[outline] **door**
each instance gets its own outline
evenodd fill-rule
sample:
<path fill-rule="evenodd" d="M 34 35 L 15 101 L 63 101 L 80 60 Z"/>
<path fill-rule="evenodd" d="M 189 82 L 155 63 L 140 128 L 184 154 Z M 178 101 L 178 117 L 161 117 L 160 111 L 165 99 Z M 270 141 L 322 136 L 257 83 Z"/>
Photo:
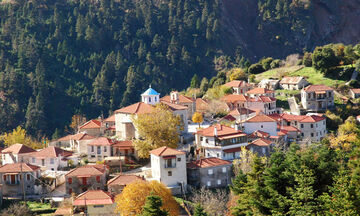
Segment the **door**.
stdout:
<path fill-rule="evenodd" d="M 83 177 L 82 181 L 83 185 L 87 185 L 87 181 L 86 177 Z"/>
<path fill-rule="evenodd" d="M 11 181 L 11 184 L 15 184 L 15 175 L 11 175 L 11 179 L 10 177 Z"/>

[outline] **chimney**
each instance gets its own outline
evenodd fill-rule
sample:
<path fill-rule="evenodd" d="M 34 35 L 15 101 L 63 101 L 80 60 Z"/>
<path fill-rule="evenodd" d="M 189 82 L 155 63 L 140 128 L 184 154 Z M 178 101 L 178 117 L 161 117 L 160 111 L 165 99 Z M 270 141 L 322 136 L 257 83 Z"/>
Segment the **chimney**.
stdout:
<path fill-rule="evenodd" d="M 215 124 L 214 129 L 214 136 L 217 137 L 217 128 Z"/>

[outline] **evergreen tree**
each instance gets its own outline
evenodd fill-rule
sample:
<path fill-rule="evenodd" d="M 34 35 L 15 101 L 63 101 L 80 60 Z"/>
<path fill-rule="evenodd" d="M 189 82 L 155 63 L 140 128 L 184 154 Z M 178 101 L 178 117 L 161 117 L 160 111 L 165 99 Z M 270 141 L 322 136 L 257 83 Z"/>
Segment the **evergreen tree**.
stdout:
<path fill-rule="evenodd" d="M 142 213 L 137 216 L 167 216 L 168 214 L 168 212 L 164 210 L 161 210 L 162 202 L 161 198 L 159 196 L 153 195 L 151 195 L 146 198 L 146 200 L 145 205 L 144 205 Z"/>
<path fill-rule="evenodd" d="M 200 84 L 199 78 L 198 78 L 197 74 L 194 74 L 194 75 L 191 80 L 190 87 L 193 88 L 199 88 Z"/>
<path fill-rule="evenodd" d="M 193 216 L 207 216 L 209 215 L 205 212 L 203 207 L 199 204 L 198 204 L 194 206 L 196 207 L 195 208 Z"/>

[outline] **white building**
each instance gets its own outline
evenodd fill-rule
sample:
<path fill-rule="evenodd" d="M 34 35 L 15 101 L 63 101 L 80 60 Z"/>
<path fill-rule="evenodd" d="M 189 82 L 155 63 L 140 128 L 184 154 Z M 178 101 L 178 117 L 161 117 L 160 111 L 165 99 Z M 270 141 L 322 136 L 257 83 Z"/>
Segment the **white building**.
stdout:
<path fill-rule="evenodd" d="M 147 103 L 145 104 L 155 105 L 160 102 L 160 93 L 159 93 L 153 89 L 151 88 L 151 84 L 148 89 L 142 94 L 141 93 L 142 102 Z"/>
<path fill-rule="evenodd" d="M 87 150 L 88 160 L 91 162 L 101 161 L 108 157 L 113 156 L 113 149 L 112 147 L 115 143 L 110 139 L 105 137 L 98 137 L 90 142 L 87 147 L 88 151 Z"/>
<path fill-rule="evenodd" d="M 10 147 L 4 149 L 1 153 L 2 159 L 2 165 L 9 164 L 17 163 L 22 162 L 28 162 L 29 157 L 28 154 L 28 153 L 35 152 L 35 150 L 29 147 L 22 144 L 16 144 L 9 146 Z"/>
<path fill-rule="evenodd" d="M 260 131 L 268 133 L 271 136 L 277 136 L 277 121 L 270 117 L 265 115 L 258 115 L 246 120 L 243 124 L 244 132 L 247 134 L 251 134 L 256 131 Z"/>
<path fill-rule="evenodd" d="M 272 90 L 276 90 L 279 86 L 279 82 L 280 82 L 279 80 L 267 79 L 263 79 L 259 82 L 258 87 L 262 88 L 266 88 Z"/>
<path fill-rule="evenodd" d="M 303 108 L 307 110 L 308 111 L 323 111 L 329 109 L 334 108 L 334 93 L 333 89 L 327 86 L 323 85 L 311 85 L 301 90 L 301 101 Z"/>
<path fill-rule="evenodd" d="M 35 152 L 29 153 L 29 163 L 33 165 L 39 166 L 42 170 L 48 170 L 57 171 L 62 168 L 64 168 L 68 166 L 68 160 L 72 160 L 73 165 L 77 165 L 78 163 L 78 158 L 75 156 L 73 156 L 73 153 L 54 146 L 50 146 L 48 147 L 43 149 Z"/>
<path fill-rule="evenodd" d="M 204 157 L 208 158 L 213 157 L 219 158 L 225 160 L 232 160 L 240 157 L 241 147 L 247 145 L 247 135 L 240 130 L 223 125 L 217 124 L 201 130 L 198 130 L 195 134 L 195 142 L 198 148 L 199 154 Z"/>
<path fill-rule="evenodd" d="M 280 85 L 283 89 L 292 90 L 299 90 L 309 85 L 309 84 L 305 78 L 300 76 L 298 77 L 285 77 L 280 81 Z"/>
<path fill-rule="evenodd" d="M 224 85 L 228 87 L 231 87 L 233 91 L 233 94 L 244 94 L 249 90 L 251 89 L 251 85 L 249 84 L 245 81 L 238 80 L 234 80 L 225 84 Z"/>
<path fill-rule="evenodd" d="M 152 176 L 151 180 L 155 180 L 160 182 L 167 186 L 167 187 L 171 189 L 173 194 L 181 194 L 182 192 L 186 192 L 187 181 L 186 166 L 186 157 L 185 152 L 180 151 L 165 146 L 154 150 L 150 151 L 151 157 L 151 170 Z"/>
<path fill-rule="evenodd" d="M 266 88 L 255 88 L 250 90 L 245 93 L 246 95 L 251 97 L 252 98 L 263 96 L 269 97 L 273 97 L 274 99 L 275 95 L 275 91 L 274 90 L 270 90 Z"/>

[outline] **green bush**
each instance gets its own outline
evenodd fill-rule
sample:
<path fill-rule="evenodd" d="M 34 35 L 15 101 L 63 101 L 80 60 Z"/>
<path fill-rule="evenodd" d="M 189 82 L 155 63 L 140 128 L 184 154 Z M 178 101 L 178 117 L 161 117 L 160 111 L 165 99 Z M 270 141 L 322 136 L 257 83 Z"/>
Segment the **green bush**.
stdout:
<path fill-rule="evenodd" d="M 265 70 L 261 64 L 259 63 L 257 63 L 252 65 L 248 68 L 248 72 L 252 74 L 258 74 L 264 72 Z"/>

